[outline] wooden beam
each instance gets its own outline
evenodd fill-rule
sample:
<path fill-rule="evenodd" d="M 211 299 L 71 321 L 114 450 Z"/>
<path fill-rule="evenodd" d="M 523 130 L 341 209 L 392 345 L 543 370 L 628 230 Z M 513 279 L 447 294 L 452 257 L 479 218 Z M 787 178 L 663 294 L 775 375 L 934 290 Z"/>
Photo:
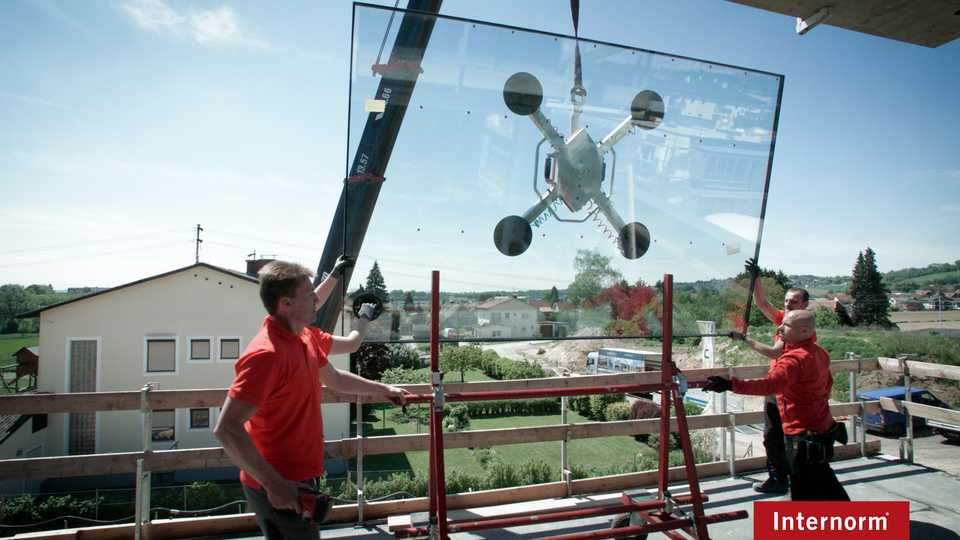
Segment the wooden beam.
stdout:
<path fill-rule="evenodd" d="M 232 462 L 221 448 L 200 448 L 196 449 L 161 450 L 146 453 L 136 452 L 12 459 L 0 460 L 0 480 L 53 478 L 131 473 L 136 470 L 136 459 L 142 456 L 149 471 L 164 471 L 198 469 L 232 466 Z M 481 430 L 444 434 L 445 448 L 462 448 L 556 441 L 566 439 L 582 439 L 656 433 L 659 429 L 659 419 L 647 419 L 609 422 L 594 422 L 579 424 Z M 364 438 L 364 451 L 366 455 L 394 454 L 412 451 L 426 451 L 428 446 L 428 434 L 373 437 Z M 356 439 L 344 439 L 325 442 L 325 457 L 347 459 L 356 455 Z M 693 430 L 728 426 L 729 414 L 697 415 L 688 417 L 689 428 Z M 763 419 L 762 411 L 734 413 L 738 425 L 762 423 Z M 860 403 L 831 405 L 831 412 L 836 416 L 859 413 Z M 677 430 L 676 421 L 671 420 L 671 430 Z"/>
<path fill-rule="evenodd" d="M 121 392 L 107 392 L 15 395 L 0 396 L 0 415 L 135 410 L 140 410 L 140 391 L 135 391 Z M 479 382 L 445 385 L 446 392 L 501 391 L 533 389 L 572 388 L 590 386 L 604 386 L 628 384 L 654 384 L 659 382 L 660 372 L 638 372 L 634 373 Z M 226 395 L 226 389 L 189 389 L 185 390 L 156 390 L 148 392 L 148 405 L 153 409 L 165 409 L 211 407 L 222 405 Z M 683 373 L 692 382 L 704 381 L 708 376 L 717 375 L 725 376 L 732 372 L 737 378 L 756 378 L 765 376 L 768 368 L 766 364 L 721 368 L 687 370 Z M 836 372 L 879 369 L 876 358 L 858 361 L 844 360 L 831 362 L 831 371 Z M 323 403 L 355 403 L 355 396 L 340 394 L 328 390 L 324 392 Z M 960 381 L 960 368 L 933 364 L 913 363 L 924 365 L 917 368 L 923 371 L 927 365 L 942 369 L 946 378 L 952 378 L 956 372 Z M 401 385 L 412 392 L 422 394 L 430 391 L 429 385 Z M 387 402 L 373 400 L 368 403 Z"/>
<path fill-rule="evenodd" d="M 923 362 L 908 360 L 907 366 L 910 376 L 920 377 L 943 378 L 953 380 L 960 381 L 960 366 Z M 899 359 L 880 357 L 877 360 L 881 370 L 902 373 L 901 362 Z"/>
<path fill-rule="evenodd" d="M 149 540 L 159 540 L 244 533 L 257 530 L 253 514 L 236 514 L 238 515 L 160 520 L 152 521 L 149 526 Z M 452 495 L 448 497 L 448 509 L 471 508 L 545 499 L 566 497 L 566 486 L 561 481 L 551 483 Z M 657 478 L 657 470 L 578 480 L 572 482 L 574 495 L 579 495 L 597 492 L 655 486 Z M 33 540 L 64 540 L 68 538 L 82 540 L 118 540 L 132 537 L 133 528 L 132 524 L 30 533 Z M 367 503 L 364 507 L 364 519 L 381 519 L 393 515 L 420 512 L 429 509 L 426 497 Z M 357 520 L 357 505 L 335 505 L 329 515 L 329 523 L 349 523 Z M 700 479 L 728 474 L 728 462 L 722 461 L 695 465 Z M 762 456 L 735 460 L 736 472 L 744 472 L 761 469 L 765 466 L 766 458 Z M 835 447 L 835 460 L 859 456 L 859 443 Z M 685 479 L 685 470 L 680 466 L 670 468 L 669 473 L 672 482 Z M 864 444 L 868 453 L 880 452 L 880 441 L 871 441 Z M 14 539 L 24 539 L 27 535 L 17 535 Z"/>
<path fill-rule="evenodd" d="M 880 397 L 879 401 L 882 409 L 903 414 L 905 411 L 909 411 L 911 415 L 937 421 L 960 425 L 960 411 L 932 406 L 915 402 L 911 402 L 885 397 Z"/>

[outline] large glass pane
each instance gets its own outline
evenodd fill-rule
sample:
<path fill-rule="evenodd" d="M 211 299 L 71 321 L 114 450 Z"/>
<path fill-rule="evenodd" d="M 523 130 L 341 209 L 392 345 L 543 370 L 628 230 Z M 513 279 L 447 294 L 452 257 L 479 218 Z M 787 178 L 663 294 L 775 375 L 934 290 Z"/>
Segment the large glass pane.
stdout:
<path fill-rule="evenodd" d="M 403 17 L 428 17 L 360 4 L 355 9 L 351 83 L 348 164 L 361 164 L 386 141 L 386 133 L 356 154 L 365 130 L 403 106 L 405 113 L 363 243 L 351 293 L 375 261 L 388 281 L 395 315 L 379 318 L 374 339 L 410 339 L 424 337 L 430 270 L 440 270 L 444 297 L 440 326 L 446 337 L 489 339 L 605 335 L 659 335 L 662 298 L 657 285 L 667 272 L 677 283 L 674 334 L 699 335 L 696 319 L 714 320 L 722 332 L 743 316 L 748 294 L 745 281 L 733 282 L 745 259 L 757 253 L 783 79 L 780 75 L 603 43 L 580 40 L 582 86 L 575 86 L 577 43 L 573 38 L 437 16 L 421 65 L 388 62 Z M 384 83 L 384 77 L 416 82 L 411 94 Z M 351 181 L 381 181 L 354 175 Z"/>

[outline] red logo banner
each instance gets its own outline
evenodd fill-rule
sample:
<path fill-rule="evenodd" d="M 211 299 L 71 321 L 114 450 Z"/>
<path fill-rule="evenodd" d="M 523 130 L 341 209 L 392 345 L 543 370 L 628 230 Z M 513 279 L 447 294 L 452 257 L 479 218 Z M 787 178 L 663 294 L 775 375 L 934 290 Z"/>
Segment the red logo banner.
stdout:
<path fill-rule="evenodd" d="M 909 540 L 909 501 L 855 501 L 849 502 L 827 501 L 771 501 L 754 503 L 754 540 L 811 540 L 815 539 L 846 540 Z"/>

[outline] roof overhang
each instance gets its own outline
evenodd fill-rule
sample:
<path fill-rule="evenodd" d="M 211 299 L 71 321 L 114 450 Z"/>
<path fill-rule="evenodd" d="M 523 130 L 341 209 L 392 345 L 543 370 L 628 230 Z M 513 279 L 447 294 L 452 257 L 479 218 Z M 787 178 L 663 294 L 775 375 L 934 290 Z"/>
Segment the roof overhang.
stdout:
<path fill-rule="evenodd" d="M 950 42 L 960 36 L 960 0 L 836 0 L 832 2 L 821 0 L 727 0 L 732 2 L 794 17 L 812 23 L 808 28 L 820 23 L 868 34 L 933 48 Z M 818 14 L 828 14 L 820 22 Z"/>

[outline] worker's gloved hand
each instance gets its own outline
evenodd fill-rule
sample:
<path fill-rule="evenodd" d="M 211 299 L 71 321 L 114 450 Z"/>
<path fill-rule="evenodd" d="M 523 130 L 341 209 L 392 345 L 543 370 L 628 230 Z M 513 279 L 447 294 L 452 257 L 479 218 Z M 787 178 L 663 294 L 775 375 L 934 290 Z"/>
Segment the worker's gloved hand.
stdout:
<path fill-rule="evenodd" d="M 394 386 L 389 386 L 386 397 L 395 405 L 405 407 L 409 399 L 415 397 L 413 394 L 404 389 Z"/>
<path fill-rule="evenodd" d="M 374 319 L 374 314 L 376 309 L 376 305 L 372 303 L 363 303 L 358 312 L 358 317 L 370 321 Z"/>
<path fill-rule="evenodd" d="M 703 386 L 703 390 L 715 392 L 726 392 L 732 390 L 732 382 L 726 378 L 718 376 L 710 376 L 707 380 L 708 382 Z"/>
<path fill-rule="evenodd" d="M 345 255 L 340 255 L 337 259 L 332 269 L 330 274 L 335 277 L 339 277 L 342 271 L 353 266 L 355 262 L 355 258 Z"/>
<path fill-rule="evenodd" d="M 760 270 L 754 258 L 748 258 L 745 262 L 745 270 L 749 276 L 757 276 Z"/>
<path fill-rule="evenodd" d="M 744 341 L 746 338 L 745 334 L 741 332 L 737 331 L 732 331 L 727 334 L 727 335 L 730 339 L 742 341 Z"/>

